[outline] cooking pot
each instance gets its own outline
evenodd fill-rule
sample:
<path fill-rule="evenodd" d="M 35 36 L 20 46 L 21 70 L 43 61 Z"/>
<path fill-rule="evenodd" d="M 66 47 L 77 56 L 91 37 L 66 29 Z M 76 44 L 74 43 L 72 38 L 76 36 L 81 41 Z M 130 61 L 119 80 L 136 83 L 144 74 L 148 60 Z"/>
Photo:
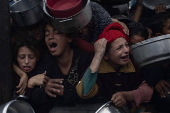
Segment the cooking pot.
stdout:
<path fill-rule="evenodd" d="M 140 67 L 153 64 L 160 64 L 158 63 L 163 62 L 170 59 L 170 34 L 166 34 L 168 35 L 164 35 L 157 37 L 151 38 L 140 42 L 132 45 L 130 48 L 131 48 L 131 52 L 133 57 L 135 61 L 139 66 Z"/>
<path fill-rule="evenodd" d="M 17 1 L 10 6 L 10 11 L 11 16 L 16 24 L 20 27 L 24 27 L 32 25 L 40 21 L 44 18 L 44 13 L 42 7 L 42 0 L 21 0 Z"/>
<path fill-rule="evenodd" d="M 122 108 L 118 107 L 115 106 L 112 101 L 108 101 L 108 102 L 101 106 L 95 113 L 125 113 L 125 112 Z"/>
<path fill-rule="evenodd" d="M 78 13 L 82 8 L 82 0 L 68 0 L 70 1 L 66 0 L 46 0 L 47 4 L 46 2 L 47 8 L 48 8 L 51 15 L 57 18 L 67 18 Z"/>
<path fill-rule="evenodd" d="M 81 11 L 76 14 L 68 18 L 56 18 L 50 15 L 47 9 L 46 8 L 45 2 L 46 3 L 45 1 L 43 4 L 43 9 L 46 14 L 51 18 L 51 22 L 55 29 L 61 32 L 68 33 L 74 32 L 83 28 L 89 23 L 92 17 L 92 12 L 90 2 L 90 0 L 82 0 L 82 3 L 83 7 Z"/>
<path fill-rule="evenodd" d="M 9 101 L 9 102 L 6 103 L 0 106 L 0 113 L 35 113 L 33 109 L 30 104 L 29 105 L 26 101 L 20 100 L 19 101 L 18 98 L 24 98 L 22 97 L 24 96 L 19 96 L 17 99 Z"/>
<path fill-rule="evenodd" d="M 163 4 L 167 7 L 165 8 L 168 9 L 170 8 L 170 0 L 142 0 L 143 5 L 148 8 L 152 10 L 154 10 L 155 6 L 159 4 Z"/>

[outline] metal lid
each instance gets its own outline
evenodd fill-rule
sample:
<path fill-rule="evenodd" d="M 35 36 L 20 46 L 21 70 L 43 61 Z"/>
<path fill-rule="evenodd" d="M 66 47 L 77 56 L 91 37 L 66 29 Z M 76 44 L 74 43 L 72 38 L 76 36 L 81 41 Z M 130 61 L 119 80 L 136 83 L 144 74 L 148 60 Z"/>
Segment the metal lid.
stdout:
<path fill-rule="evenodd" d="M 154 9 L 156 5 L 160 4 L 164 4 L 166 7 L 166 9 L 169 9 L 170 7 L 170 0 L 142 0 L 143 5 L 148 8 L 152 10 Z"/>

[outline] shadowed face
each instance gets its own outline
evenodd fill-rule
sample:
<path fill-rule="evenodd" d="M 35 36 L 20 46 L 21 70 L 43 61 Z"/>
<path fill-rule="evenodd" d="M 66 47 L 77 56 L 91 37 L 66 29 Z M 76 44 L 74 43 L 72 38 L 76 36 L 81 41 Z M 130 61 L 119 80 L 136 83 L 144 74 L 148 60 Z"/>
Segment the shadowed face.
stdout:
<path fill-rule="evenodd" d="M 62 33 L 53 28 L 51 25 L 47 24 L 45 28 L 45 41 L 48 48 L 48 49 L 53 56 L 59 56 L 63 54 L 68 47 L 70 47 L 70 43 L 72 42 L 72 39 L 68 38 L 65 33 Z"/>
<path fill-rule="evenodd" d="M 35 53 L 27 47 L 25 46 L 21 47 L 20 47 L 17 54 L 17 60 L 18 64 L 21 69 L 22 70 L 27 73 L 27 72 L 31 72 L 34 68 L 37 62 L 37 58 Z"/>

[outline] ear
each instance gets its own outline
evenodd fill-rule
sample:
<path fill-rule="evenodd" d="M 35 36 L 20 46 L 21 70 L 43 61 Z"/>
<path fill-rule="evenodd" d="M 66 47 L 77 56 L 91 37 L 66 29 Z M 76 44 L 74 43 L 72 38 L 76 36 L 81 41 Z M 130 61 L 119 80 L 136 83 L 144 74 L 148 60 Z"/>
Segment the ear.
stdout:
<path fill-rule="evenodd" d="M 108 60 L 108 56 L 106 54 L 102 57 L 106 60 Z"/>
<path fill-rule="evenodd" d="M 164 35 L 160 33 L 155 33 L 156 38 L 158 36 Z"/>
<path fill-rule="evenodd" d="M 73 40 L 73 38 L 69 37 L 67 39 L 70 44 Z"/>

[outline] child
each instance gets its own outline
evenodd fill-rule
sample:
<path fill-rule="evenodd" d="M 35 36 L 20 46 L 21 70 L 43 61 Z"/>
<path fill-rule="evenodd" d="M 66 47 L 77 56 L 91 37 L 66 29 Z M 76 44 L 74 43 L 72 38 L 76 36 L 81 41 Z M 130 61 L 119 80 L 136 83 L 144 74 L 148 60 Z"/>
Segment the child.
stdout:
<path fill-rule="evenodd" d="M 83 77 L 81 81 L 77 87 L 77 92 L 81 98 L 90 98 L 97 95 L 99 97 L 105 98 L 105 102 L 111 100 L 116 106 L 121 107 L 127 104 L 127 105 L 131 105 L 126 103 L 133 102 L 137 107 L 141 103 L 148 102 L 150 99 L 152 95 L 153 91 L 153 89 L 146 84 L 145 81 L 141 81 L 139 73 L 137 73 L 137 71 L 129 59 L 129 46 L 128 44 L 129 38 L 128 36 L 124 34 L 123 29 L 121 25 L 117 23 L 113 23 L 109 25 L 108 25 L 101 34 L 98 39 L 94 46 L 95 48 L 95 55 L 90 66 Z"/>
<path fill-rule="evenodd" d="M 46 72 L 43 73 L 38 75 L 35 74 L 36 66 L 39 59 L 39 53 L 38 44 L 35 38 L 29 35 L 25 32 L 22 32 L 22 31 L 16 35 L 16 40 L 14 40 L 13 45 L 13 56 L 15 64 L 18 65 L 16 66 L 14 66 L 15 71 L 19 74 L 17 75 L 15 74 L 17 88 L 16 86 L 17 90 L 18 89 L 16 93 L 19 95 L 20 94 L 24 94 L 25 92 L 28 97 L 30 92 L 29 89 L 30 88 L 34 88 L 34 86 L 41 86 L 46 84 L 48 80 L 48 77 L 45 76 Z M 17 70 L 17 66 L 20 68 L 18 69 Z M 18 75 L 19 75 L 23 75 L 19 77 Z M 27 90 L 24 89 L 27 87 Z M 26 73 L 23 73 L 24 72 Z"/>

